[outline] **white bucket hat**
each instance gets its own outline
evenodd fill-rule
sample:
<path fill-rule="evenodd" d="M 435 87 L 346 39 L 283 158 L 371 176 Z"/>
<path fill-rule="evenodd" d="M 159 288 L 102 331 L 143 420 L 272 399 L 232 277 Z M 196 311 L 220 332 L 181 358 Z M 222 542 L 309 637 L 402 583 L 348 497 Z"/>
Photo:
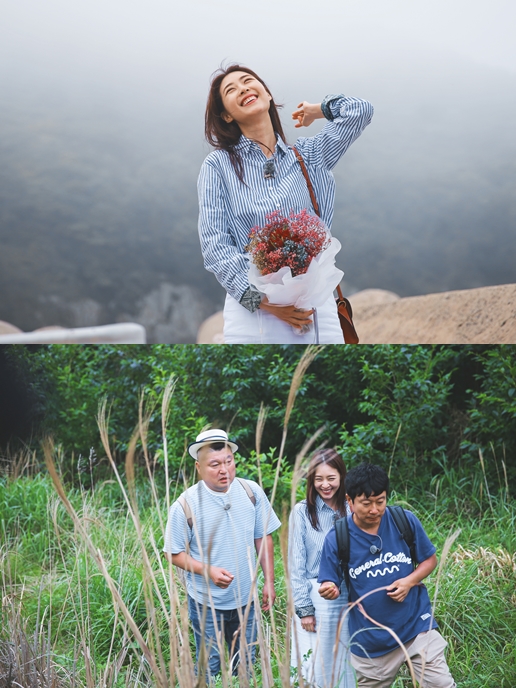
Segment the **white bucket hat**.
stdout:
<path fill-rule="evenodd" d="M 211 429 L 201 433 L 197 436 L 196 441 L 192 443 L 188 446 L 188 451 L 190 455 L 193 458 L 197 460 L 197 456 L 199 449 L 210 444 L 222 442 L 226 444 L 231 448 L 232 452 L 238 451 L 238 445 L 234 442 L 230 441 L 226 432 L 219 429 Z"/>

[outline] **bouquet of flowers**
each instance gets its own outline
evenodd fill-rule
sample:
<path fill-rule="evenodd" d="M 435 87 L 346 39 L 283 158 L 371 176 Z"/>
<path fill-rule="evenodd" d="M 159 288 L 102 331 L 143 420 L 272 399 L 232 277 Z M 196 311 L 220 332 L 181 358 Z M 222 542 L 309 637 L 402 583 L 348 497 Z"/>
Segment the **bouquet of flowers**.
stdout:
<path fill-rule="evenodd" d="M 246 250 L 250 255 L 249 280 L 258 290 L 267 295 L 269 302 L 280 305 L 290 305 L 308 309 L 320 306 L 329 298 L 342 278 L 343 272 L 335 267 L 335 256 L 341 247 L 340 242 L 330 235 L 326 227 L 319 217 L 311 215 L 306 209 L 297 214 L 291 212 L 287 217 L 277 210 L 267 215 L 265 227 L 255 227 L 251 230 Z"/>
<path fill-rule="evenodd" d="M 263 228 L 255 227 L 250 232 L 249 243 L 245 250 L 250 252 L 254 263 L 262 275 L 270 274 L 284 267 L 290 267 L 293 276 L 306 273 L 312 259 L 328 246 L 329 242 L 328 232 L 320 219 L 304 210 L 296 216 L 292 212 L 288 218 L 284 217 L 279 211 L 274 211 L 266 216 L 267 223 Z"/>

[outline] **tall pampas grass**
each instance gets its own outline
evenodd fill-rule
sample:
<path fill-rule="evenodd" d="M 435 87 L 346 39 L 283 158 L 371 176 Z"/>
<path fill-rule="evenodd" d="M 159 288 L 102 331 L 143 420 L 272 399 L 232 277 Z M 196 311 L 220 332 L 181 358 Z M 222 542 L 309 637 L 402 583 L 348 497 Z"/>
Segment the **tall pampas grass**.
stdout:
<path fill-rule="evenodd" d="M 13 656 L 13 647 L 0 646 L 0 684 L 9 660 L 14 670 L 28 669 L 18 682 L 28 688 L 60 688 L 65 685 L 74 688 L 111 688 L 148 686 L 190 688 L 207 686 L 207 656 L 202 652 L 196 671 L 192 654 L 192 638 L 182 577 L 161 552 L 167 513 L 176 496 L 189 486 L 185 481 L 186 471 L 180 470 L 178 479 L 171 482 L 169 453 L 167 439 L 167 421 L 176 381 L 171 377 L 164 391 L 161 405 L 163 465 L 166 484 L 164 497 L 160 496 L 156 479 L 157 464 L 147 442 L 151 415 L 155 409 L 146 407 L 142 396 L 139 405 L 138 419 L 127 450 L 122 474 L 111 449 L 108 400 L 100 402 L 97 419 L 101 440 L 126 513 L 123 532 L 118 533 L 119 551 L 112 553 L 99 545 L 98 529 L 102 527 L 102 516 L 95 513 L 96 493 L 81 492 L 80 501 L 65 488 L 60 473 L 62 455 L 49 439 L 43 445 L 45 461 L 57 498 L 49 505 L 50 517 L 57 539 L 57 553 L 65 562 L 65 547 L 58 515 L 61 503 L 73 524 L 77 554 L 87 553 L 88 569 L 84 572 L 67 570 L 69 578 L 84 576 L 85 589 L 93 576 L 101 576 L 111 596 L 114 615 L 107 661 L 103 668 L 96 660 L 89 619 L 91 601 L 87 594 L 75 600 L 71 585 L 67 593 L 76 623 L 74 646 L 75 666 L 80 664 L 82 670 L 62 669 L 55 663 L 50 639 L 52 631 L 41 618 L 37 625 L 37 644 L 27 633 L 21 620 L 21 612 L 4 590 L 3 623 L 10 623 L 17 647 L 26 649 L 25 655 Z M 216 642 L 223 661 L 217 684 L 228 688 L 236 684 L 244 688 L 298 685 L 309 688 L 311 684 L 303 677 L 300 666 L 294 669 L 295 677 L 291 677 L 290 656 L 291 630 L 294 611 L 288 559 L 288 507 L 293 508 L 301 481 L 305 478 L 310 452 L 322 446 L 323 426 L 304 443 L 295 459 L 292 476 L 290 505 L 284 505 L 279 540 L 286 594 L 284 602 L 267 614 L 261 613 L 258 588 L 259 556 L 252 571 L 255 582 L 251 594 L 258 625 L 257 648 L 259 661 L 246 672 L 245 662 L 240 663 L 237 676 L 233 676 L 222 630 L 218 629 Z M 294 373 L 286 406 L 280 446 L 270 501 L 275 502 L 290 419 L 304 375 L 322 347 L 307 347 Z M 141 580 L 140 594 L 144 611 L 144 622 L 137 616 L 132 599 L 126 593 L 124 583 L 127 572 L 125 561 L 132 546 L 131 556 L 138 561 Z M 152 527 L 142 509 L 137 477 L 140 470 L 145 472 L 156 525 Z M 260 456 L 263 433 L 267 418 L 267 409 L 261 406 L 256 425 L 256 455 Z M 241 655 L 250 656 L 244 633 L 240 633 Z M 438 574 L 438 583 L 444 569 L 449 547 L 445 551 Z M 243 612 L 242 625 L 244 629 L 248 610 Z M 29 674 L 41 682 L 30 683 Z M 199 537 L 195 522 L 193 537 Z M 186 449 L 180 463 L 183 469 Z M 291 642 L 298 642 L 294 631 Z"/>

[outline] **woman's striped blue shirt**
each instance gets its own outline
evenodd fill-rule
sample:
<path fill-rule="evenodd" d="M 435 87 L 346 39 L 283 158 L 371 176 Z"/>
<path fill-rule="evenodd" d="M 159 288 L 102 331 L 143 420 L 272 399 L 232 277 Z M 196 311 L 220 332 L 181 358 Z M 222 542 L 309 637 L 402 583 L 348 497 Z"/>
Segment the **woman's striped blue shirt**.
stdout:
<path fill-rule="evenodd" d="M 244 184 L 239 181 L 226 150 L 216 150 L 209 154 L 202 165 L 198 181 L 200 242 L 206 269 L 214 273 L 221 284 L 232 297 L 239 301 L 248 289 L 248 256 L 245 252 L 250 230 L 256 226 L 264 226 L 267 214 L 275 210 L 297 213 L 306 208 L 313 210 L 305 179 L 292 149 L 279 138 L 273 157 L 275 175 L 271 178 L 264 178 L 264 165 L 267 158 L 256 143 L 242 135 L 236 147 L 242 158 L 244 173 Z M 327 122 L 317 136 L 298 138 L 295 145 L 303 157 L 314 188 L 322 219 L 330 230 L 334 213 L 335 181 L 331 171 L 340 158 L 371 121 L 373 108 L 369 102 L 356 98 L 340 96 L 328 103 L 334 119 Z"/>
<path fill-rule="evenodd" d="M 296 610 L 304 610 L 305 616 L 314 614 L 311 596 L 311 585 L 309 580 L 318 577 L 324 541 L 327 534 L 341 515 L 332 509 L 317 494 L 316 504 L 318 523 L 320 530 L 315 530 L 312 525 L 308 513 L 306 500 L 297 503 L 291 513 L 289 520 L 289 571 L 292 594 Z M 346 503 L 346 515 L 350 512 Z"/>

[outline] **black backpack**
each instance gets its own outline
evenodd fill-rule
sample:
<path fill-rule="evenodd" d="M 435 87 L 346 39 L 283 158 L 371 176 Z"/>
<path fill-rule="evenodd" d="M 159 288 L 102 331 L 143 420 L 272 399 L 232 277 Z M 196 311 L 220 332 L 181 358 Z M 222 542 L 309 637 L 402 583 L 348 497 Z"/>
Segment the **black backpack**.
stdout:
<path fill-rule="evenodd" d="M 335 522 L 335 528 L 339 560 L 341 565 L 346 585 L 349 591 L 349 568 L 350 546 L 350 540 L 347 517 L 342 517 Z M 415 537 L 413 529 L 407 517 L 403 508 L 399 506 L 387 506 L 403 539 L 409 547 L 413 567 L 415 568 L 418 564 L 415 551 Z"/>

